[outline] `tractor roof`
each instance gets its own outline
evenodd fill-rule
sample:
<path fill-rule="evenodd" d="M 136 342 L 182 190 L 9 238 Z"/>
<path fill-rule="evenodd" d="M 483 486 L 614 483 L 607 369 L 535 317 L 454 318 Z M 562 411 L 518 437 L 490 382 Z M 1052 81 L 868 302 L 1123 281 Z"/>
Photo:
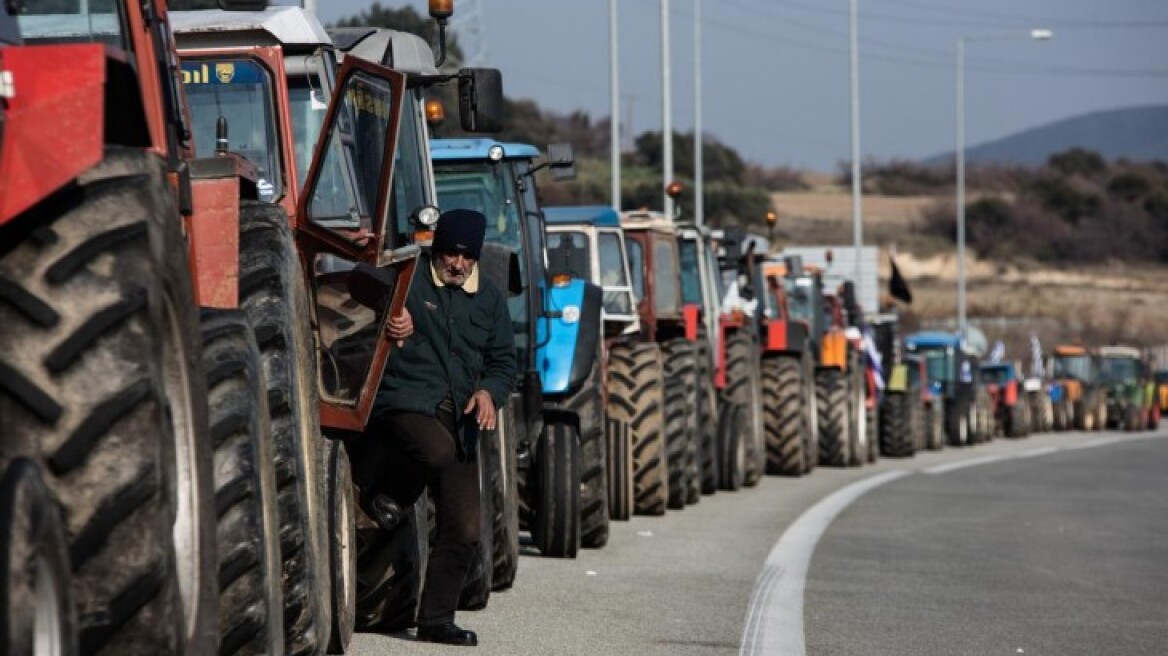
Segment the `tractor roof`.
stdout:
<path fill-rule="evenodd" d="M 948 347 L 959 348 L 961 341 L 959 336 L 953 333 L 937 331 L 927 331 L 911 334 L 905 338 L 905 345 L 911 348 L 925 348 Z"/>
<path fill-rule="evenodd" d="M 547 225 L 587 225 L 599 227 L 607 227 L 620 228 L 620 218 L 617 212 L 610 206 L 569 206 L 543 207 L 545 218 Z"/>
<path fill-rule="evenodd" d="M 1118 358 L 1141 359 L 1141 354 L 1139 350 L 1133 347 L 1123 346 L 1104 346 L 1099 348 L 1100 356 L 1112 358 Z"/>
<path fill-rule="evenodd" d="M 662 230 L 670 232 L 676 232 L 675 224 L 663 212 L 643 209 L 632 211 L 621 211 L 620 218 L 622 227 L 626 229 L 643 229 Z"/>
<path fill-rule="evenodd" d="M 401 72 L 425 75 L 435 75 L 439 73 L 435 65 L 433 52 L 429 44 L 417 35 L 390 29 L 369 27 L 347 27 L 343 28 L 329 28 L 327 32 L 338 50 L 373 62 L 382 64 Z"/>
<path fill-rule="evenodd" d="M 244 12 L 216 10 L 176 11 L 168 12 L 172 30 L 175 34 L 199 35 L 200 45 L 207 47 L 235 45 L 332 45 L 332 41 L 315 15 L 298 7 L 270 7 L 264 11 Z M 241 42 L 240 33 L 256 33 L 260 38 L 250 35 Z"/>
<path fill-rule="evenodd" d="M 535 147 L 527 144 L 499 142 L 491 139 L 478 138 L 468 139 L 442 139 L 432 140 L 430 144 L 432 159 L 436 161 L 478 160 L 488 160 L 490 147 L 499 146 L 503 149 L 503 159 L 534 159 L 540 156 L 540 151 Z"/>

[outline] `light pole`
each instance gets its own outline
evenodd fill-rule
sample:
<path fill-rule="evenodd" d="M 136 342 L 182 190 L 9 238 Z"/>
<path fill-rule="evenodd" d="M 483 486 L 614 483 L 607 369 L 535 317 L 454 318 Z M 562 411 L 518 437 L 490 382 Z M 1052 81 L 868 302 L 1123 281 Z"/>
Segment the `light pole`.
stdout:
<path fill-rule="evenodd" d="M 694 0 L 694 36 L 693 55 L 694 77 L 694 167 L 693 171 L 694 179 L 694 222 L 699 227 L 704 225 L 704 188 L 702 114 L 702 74 L 701 51 L 701 14 L 702 0 Z"/>
<path fill-rule="evenodd" d="M 861 206 L 862 184 L 860 154 L 860 115 L 857 0 L 850 0 L 850 30 L 850 85 L 852 188 L 853 235 L 854 245 L 854 284 L 857 292 L 861 292 L 863 287 L 861 254 L 863 245 L 862 226 L 862 210 Z M 872 313 L 880 309 L 875 307 L 866 309 Z"/>
<path fill-rule="evenodd" d="M 610 134 L 611 204 L 618 212 L 622 209 L 621 204 L 621 154 L 619 108 L 619 92 L 618 23 L 617 0 L 610 0 L 609 12 L 610 34 Z"/>
<path fill-rule="evenodd" d="M 663 177 L 666 188 L 673 180 L 672 118 L 671 111 L 671 65 L 670 42 L 670 17 L 669 0 L 661 0 L 661 35 L 662 69 L 662 101 Z M 674 199 L 668 195 L 664 196 L 664 213 L 672 219 L 674 215 Z"/>
<path fill-rule="evenodd" d="M 963 36 L 958 39 L 956 53 L 956 146 L 955 150 L 957 187 L 956 195 L 957 213 L 957 278 L 958 332 L 963 341 L 968 335 L 965 263 L 966 238 L 965 213 L 965 145 L 964 68 L 965 46 L 966 42 L 981 41 L 1008 40 L 1022 38 L 1028 38 L 1038 41 L 1050 40 L 1054 35 L 1050 29 L 1031 29 L 1027 35 L 1013 32 L 974 36 Z"/>

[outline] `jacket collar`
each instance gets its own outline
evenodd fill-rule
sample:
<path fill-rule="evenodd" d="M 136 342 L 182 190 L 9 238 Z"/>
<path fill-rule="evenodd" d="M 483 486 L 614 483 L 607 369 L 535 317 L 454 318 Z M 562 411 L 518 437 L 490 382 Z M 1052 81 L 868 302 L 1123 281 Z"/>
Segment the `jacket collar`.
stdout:
<path fill-rule="evenodd" d="M 479 269 L 476 263 L 472 271 L 460 288 L 468 294 L 474 295 L 478 292 L 480 283 Z M 433 259 L 430 263 L 430 270 L 432 282 L 436 287 L 440 288 L 445 286 L 437 270 L 437 261 Z"/>

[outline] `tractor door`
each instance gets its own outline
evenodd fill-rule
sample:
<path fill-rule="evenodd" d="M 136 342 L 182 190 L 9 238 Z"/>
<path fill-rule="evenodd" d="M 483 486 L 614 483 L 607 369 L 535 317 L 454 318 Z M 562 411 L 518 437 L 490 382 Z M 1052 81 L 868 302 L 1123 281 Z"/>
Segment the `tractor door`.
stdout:
<path fill-rule="evenodd" d="M 366 423 L 391 347 L 385 333 L 387 320 L 403 308 L 419 253 L 416 246 L 385 241 L 396 143 L 405 92 L 405 76 L 352 56 L 341 67 L 298 205 L 297 236 L 312 303 L 311 313 L 317 339 L 315 353 L 318 368 L 322 426 L 360 431 Z"/>

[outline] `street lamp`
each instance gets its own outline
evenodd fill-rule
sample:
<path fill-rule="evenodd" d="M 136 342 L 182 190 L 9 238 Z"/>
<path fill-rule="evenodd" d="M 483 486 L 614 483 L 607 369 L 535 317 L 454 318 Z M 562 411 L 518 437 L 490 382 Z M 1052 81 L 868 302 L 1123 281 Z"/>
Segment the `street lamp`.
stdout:
<path fill-rule="evenodd" d="M 958 331 L 963 340 L 968 336 L 966 291 L 965 258 L 965 121 L 964 94 L 964 66 L 965 46 L 966 42 L 981 41 L 1007 40 L 1026 38 L 1038 41 L 1047 41 L 1054 37 L 1050 29 L 1033 29 L 1025 34 L 1013 32 L 974 36 L 963 36 L 958 39 L 956 53 L 956 109 L 957 115 L 956 138 L 956 166 L 957 188 L 956 196 L 957 212 L 957 279 Z"/>

